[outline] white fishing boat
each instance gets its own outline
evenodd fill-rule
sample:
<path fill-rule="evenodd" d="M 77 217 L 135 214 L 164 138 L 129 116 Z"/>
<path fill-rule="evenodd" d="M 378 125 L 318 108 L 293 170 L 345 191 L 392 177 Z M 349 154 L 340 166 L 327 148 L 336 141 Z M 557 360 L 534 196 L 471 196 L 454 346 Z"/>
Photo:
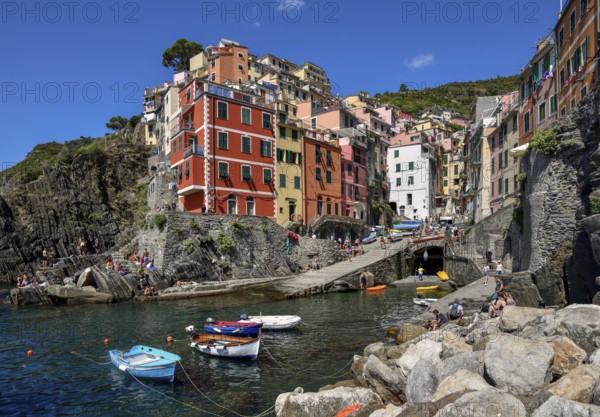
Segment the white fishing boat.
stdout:
<path fill-rule="evenodd" d="M 250 316 L 243 314 L 240 321 L 246 323 L 246 322 L 263 323 L 262 329 L 271 330 L 287 330 L 296 328 L 301 322 L 301 318 L 296 315 L 268 315 Z"/>
<path fill-rule="evenodd" d="M 439 300 L 438 299 L 432 298 L 427 298 L 415 297 L 417 298 L 413 298 L 413 303 L 417 305 L 424 306 L 429 306 L 435 302 Z"/>
<path fill-rule="evenodd" d="M 253 360 L 257 358 L 260 342 L 260 338 L 254 338 L 230 336 L 219 334 L 199 334 L 195 333 L 194 326 L 187 326 L 186 330 L 191 339 L 190 347 L 195 349 L 202 353 L 214 356 L 241 359 L 249 359 Z"/>

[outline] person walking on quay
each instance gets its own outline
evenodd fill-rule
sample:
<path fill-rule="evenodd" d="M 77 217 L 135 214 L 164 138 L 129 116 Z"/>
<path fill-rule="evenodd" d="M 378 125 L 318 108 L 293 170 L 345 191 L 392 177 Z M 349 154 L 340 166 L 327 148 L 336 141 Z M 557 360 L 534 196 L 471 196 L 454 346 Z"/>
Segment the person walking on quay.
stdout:
<path fill-rule="evenodd" d="M 496 274 L 497 276 L 501 276 L 503 272 L 503 267 L 500 261 L 496 263 Z"/>
<path fill-rule="evenodd" d="M 492 261 L 492 252 L 488 249 L 485 253 L 485 258 L 488 265 L 490 265 Z"/>
<path fill-rule="evenodd" d="M 497 301 L 499 297 L 499 293 L 504 290 L 504 283 L 500 276 L 496 274 L 495 278 L 495 282 L 496 282 L 494 293 L 492 296 L 492 301 Z"/>
<path fill-rule="evenodd" d="M 417 270 L 418 275 L 418 279 L 419 281 L 423 281 L 423 275 L 425 271 L 422 265 L 423 264 L 420 264 Z M 415 281 L 416 283 L 416 280 Z"/>
<path fill-rule="evenodd" d="M 490 269 L 490 268 L 486 263 L 483 268 L 483 281 L 484 285 L 488 286 L 488 281 Z"/>

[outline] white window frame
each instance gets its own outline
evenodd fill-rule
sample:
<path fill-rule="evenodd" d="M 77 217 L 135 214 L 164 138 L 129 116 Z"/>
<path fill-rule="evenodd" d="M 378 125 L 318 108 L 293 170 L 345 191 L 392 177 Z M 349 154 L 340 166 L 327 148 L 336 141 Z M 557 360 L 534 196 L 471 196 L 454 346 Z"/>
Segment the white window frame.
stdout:
<path fill-rule="evenodd" d="M 217 165 L 217 178 L 222 180 L 226 180 L 225 179 L 220 176 L 221 169 L 220 171 L 220 167 L 223 163 L 227 168 L 227 178 L 231 178 L 230 177 L 229 163 L 224 161 L 219 161 Z"/>
<path fill-rule="evenodd" d="M 220 149 L 225 150 L 229 150 L 229 136 L 228 132 L 222 131 L 218 131 L 217 136 L 217 148 Z M 220 145 L 221 135 L 223 134 L 225 135 L 226 143 L 226 147 L 221 147 Z"/>
<path fill-rule="evenodd" d="M 228 103 L 225 101 L 221 101 L 217 100 L 217 106 L 216 110 L 217 114 L 216 113 L 217 118 L 221 119 L 222 120 L 229 120 L 228 118 L 229 114 L 228 107 Z M 226 117 L 224 118 L 219 117 L 219 106 L 221 103 L 226 105 Z"/>
<path fill-rule="evenodd" d="M 252 139 L 250 136 L 242 135 L 241 138 L 241 152 L 245 154 L 251 154 L 252 152 Z M 249 141 L 249 143 L 250 147 L 249 152 L 244 151 L 244 140 L 246 137 Z"/>
<path fill-rule="evenodd" d="M 241 123 L 244 124 L 248 125 L 252 125 L 252 112 L 250 108 L 246 107 L 241 107 Z M 248 110 L 249 114 L 249 121 L 248 123 L 244 122 L 244 110 Z"/>
<path fill-rule="evenodd" d="M 252 182 L 252 167 L 251 165 L 243 164 L 241 166 L 241 181 L 243 182 Z M 244 168 L 248 168 L 250 172 L 250 180 L 248 181 L 245 180 L 244 177 Z"/>

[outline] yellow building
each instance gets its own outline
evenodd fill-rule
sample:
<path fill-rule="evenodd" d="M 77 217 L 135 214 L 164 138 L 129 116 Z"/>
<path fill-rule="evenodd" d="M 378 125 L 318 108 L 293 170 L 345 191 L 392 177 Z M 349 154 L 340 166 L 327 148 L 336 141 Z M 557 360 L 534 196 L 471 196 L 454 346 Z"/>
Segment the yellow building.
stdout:
<path fill-rule="evenodd" d="M 248 81 L 253 82 L 257 82 L 262 76 L 262 64 L 257 56 L 252 54 L 248 54 Z"/>
<path fill-rule="evenodd" d="M 331 94 L 331 88 L 330 81 L 327 77 L 324 70 L 320 67 L 310 62 L 306 62 L 293 70 L 292 74 L 298 77 L 304 83 L 305 87 L 308 86 L 308 91 L 313 91 L 320 94 Z"/>
<path fill-rule="evenodd" d="M 281 97 L 277 104 L 276 119 L 277 123 L 276 132 L 276 175 L 277 203 L 276 222 L 283 226 L 295 221 L 302 221 L 302 192 L 302 123 L 296 118 L 297 108 L 293 101 Z"/>

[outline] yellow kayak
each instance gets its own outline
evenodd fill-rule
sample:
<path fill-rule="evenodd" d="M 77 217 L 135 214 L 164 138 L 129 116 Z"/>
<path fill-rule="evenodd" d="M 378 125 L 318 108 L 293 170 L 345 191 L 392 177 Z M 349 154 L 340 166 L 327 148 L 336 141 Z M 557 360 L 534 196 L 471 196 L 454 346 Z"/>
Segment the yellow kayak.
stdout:
<path fill-rule="evenodd" d="M 429 286 L 417 287 L 416 290 L 417 292 L 430 291 L 438 289 L 440 287 L 437 285 L 431 285 L 433 286 Z"/>
<path fill-rule="evenodd" d="M 445 282 L 449 280 L 449 277 L 447 273 L 443 271 L 436 272 L 438 277 L 441 281 Z"/>

